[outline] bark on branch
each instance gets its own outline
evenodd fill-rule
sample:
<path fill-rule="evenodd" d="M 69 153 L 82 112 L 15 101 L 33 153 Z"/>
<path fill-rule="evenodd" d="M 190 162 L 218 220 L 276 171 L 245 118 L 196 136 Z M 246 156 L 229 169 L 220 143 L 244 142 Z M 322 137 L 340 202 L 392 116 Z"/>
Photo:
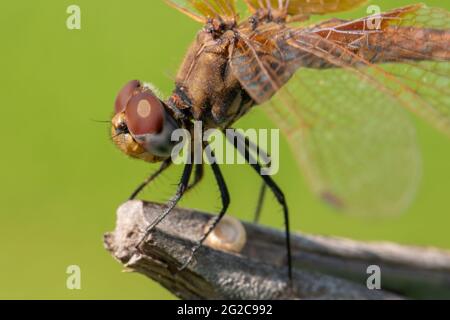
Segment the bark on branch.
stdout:
<path fill-rule="evenodd" d="M 364 243 L 346 239 L 298 234 L 293 237 L 294 279 L 293 289 L 288 286 L 284 242 L 284 236 L 282 232 L 251 224 L 244 223 L 248 236 L 247 244 L 241 254 L 233 254 L 202 247 L 186 270 L 178 272 L 177 268 L 187 259 L 194 243 L 202 234 L 204 226 L 212 216 L 193 210 L 175 209 L 144 242 L 140 252 L 135 248 L 145 229 L 162 210 L 162 205 L 138 201 L 129 201 L 118 209 L 116 230 L 105 235 L 105 246 L 126 268 L 143 274 L 155 280 L 179 297 L 185 299 L 393 299 L 405 297 L 412 298 L 437 298 L 450 297 L 450 252 L 431 248 L 422 248 L 403 246 L 391 243 Z M 381 269 L 383 290 L 368 290 L 366 286 L 367 270 L 368 265 L 378 265 Z"/>

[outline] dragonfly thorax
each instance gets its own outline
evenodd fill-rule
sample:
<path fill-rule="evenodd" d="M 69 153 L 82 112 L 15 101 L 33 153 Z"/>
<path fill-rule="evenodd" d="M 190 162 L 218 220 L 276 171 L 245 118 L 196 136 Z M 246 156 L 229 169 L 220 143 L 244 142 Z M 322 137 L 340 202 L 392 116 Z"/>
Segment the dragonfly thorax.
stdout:
<path fill-rule="evenodd" d="M 243 89 L 231 69 L 229 59 L 230 53 L 236 40 L 235 31 L 227 30 L 218 38 L 207 30 L 202 30 L 198 34 L 194 42 L 189 49 L 176 77 L 175 89 L 167 104 L 174 109 L 178 110 L 180 115 L 189 119 L 205 121 L 205 127 L 225 128 L 242 116 L 253 104 L 252 99 Z"/>

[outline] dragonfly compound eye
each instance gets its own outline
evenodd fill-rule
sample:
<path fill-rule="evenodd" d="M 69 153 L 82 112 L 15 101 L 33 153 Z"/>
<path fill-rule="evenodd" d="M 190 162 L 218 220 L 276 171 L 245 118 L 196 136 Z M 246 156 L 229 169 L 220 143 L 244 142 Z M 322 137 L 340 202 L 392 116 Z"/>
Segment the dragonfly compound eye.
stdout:
<path fill-rule="evenodd" d="M 205 242 L 205 246 L 206 245 L 217 250 L 225 251 L 229 252 L 240 253 L 244 247 L 246 243 L 247 239 L 246 231 L 244 227 L 240 221 L 236 219 L 229 216 L 225 216 L 219 224 L 208 237 Z M 207 227 L 210 225 L 208 223 Z"/>
<path fill-rule="evenodd" d="M 164 122 L 164 115 L 165 111 L 163 106 L 159 99 L 149 91 L 144 91 L 133 96 L 128 103 L 125 112 L 128 127 L 131 133 L 136 136 L 148 134 L 157 134 L 161 132 Z"/>
<path fill-rule="evenodd" d="M 133 95 L 133 94 L 137 93 L 139 89 L 141 86 L 140 82 L 136 80 L 135 80 L 128 82 L 120 91 L 116 98 L 115 105 L 115 114 L 117 114 L 125 111 L 127 105 Z"/>
<path fill-rule="evenodd" d="M 139 93 L 133 95 L 126 106 L 125 115 L 129 132 L 132 134 L 134 139 L 150 154 L 160 157 L 169 157 L 175 143 L 171 139 L 173 131 L 179 128 L 177 123 L 166 109 L 162 101 L 148 88 L 144 87 Z"/>

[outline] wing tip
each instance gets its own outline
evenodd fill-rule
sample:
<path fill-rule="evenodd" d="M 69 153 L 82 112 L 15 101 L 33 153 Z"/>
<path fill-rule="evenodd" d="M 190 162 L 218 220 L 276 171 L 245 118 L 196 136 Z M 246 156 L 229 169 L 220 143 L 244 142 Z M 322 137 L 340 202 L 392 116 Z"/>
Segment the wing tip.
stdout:
<path fill-rule="evenodd" d="M 184 14 L 197 22 L 205 24 L 207 21 L 208 20 L 204 17 L 191 11 L 184 7 L 176 3 L 172 0 L 164 0 L 167 4 L 168 5 L 173 8 Z"/>

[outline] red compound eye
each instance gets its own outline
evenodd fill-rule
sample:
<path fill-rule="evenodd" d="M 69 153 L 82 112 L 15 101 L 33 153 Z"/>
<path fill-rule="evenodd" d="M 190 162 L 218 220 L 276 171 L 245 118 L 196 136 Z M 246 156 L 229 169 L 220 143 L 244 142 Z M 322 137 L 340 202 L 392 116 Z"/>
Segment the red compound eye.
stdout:
<path fill-rule="evenodd" d="M 116 98 L 115 105 L 115 114 L 117 114 L 125 111 L 127 104 L 135 91 L 141 86 L 139 81 L 135 80 L 128 82 L 120 91 Z"/>
<path fill-rule="evenodd" d="M 128 128 L 131 133 L 135 135 L 154 134 L 160 133 L 163 127 L 164 121 L 164 113 L 165 111 L 163 106 L 159 99 L 149 90 L 148 90 L 133 96 L 129 101 L 125 110 L 125 116 L 126 114 Z"/>

